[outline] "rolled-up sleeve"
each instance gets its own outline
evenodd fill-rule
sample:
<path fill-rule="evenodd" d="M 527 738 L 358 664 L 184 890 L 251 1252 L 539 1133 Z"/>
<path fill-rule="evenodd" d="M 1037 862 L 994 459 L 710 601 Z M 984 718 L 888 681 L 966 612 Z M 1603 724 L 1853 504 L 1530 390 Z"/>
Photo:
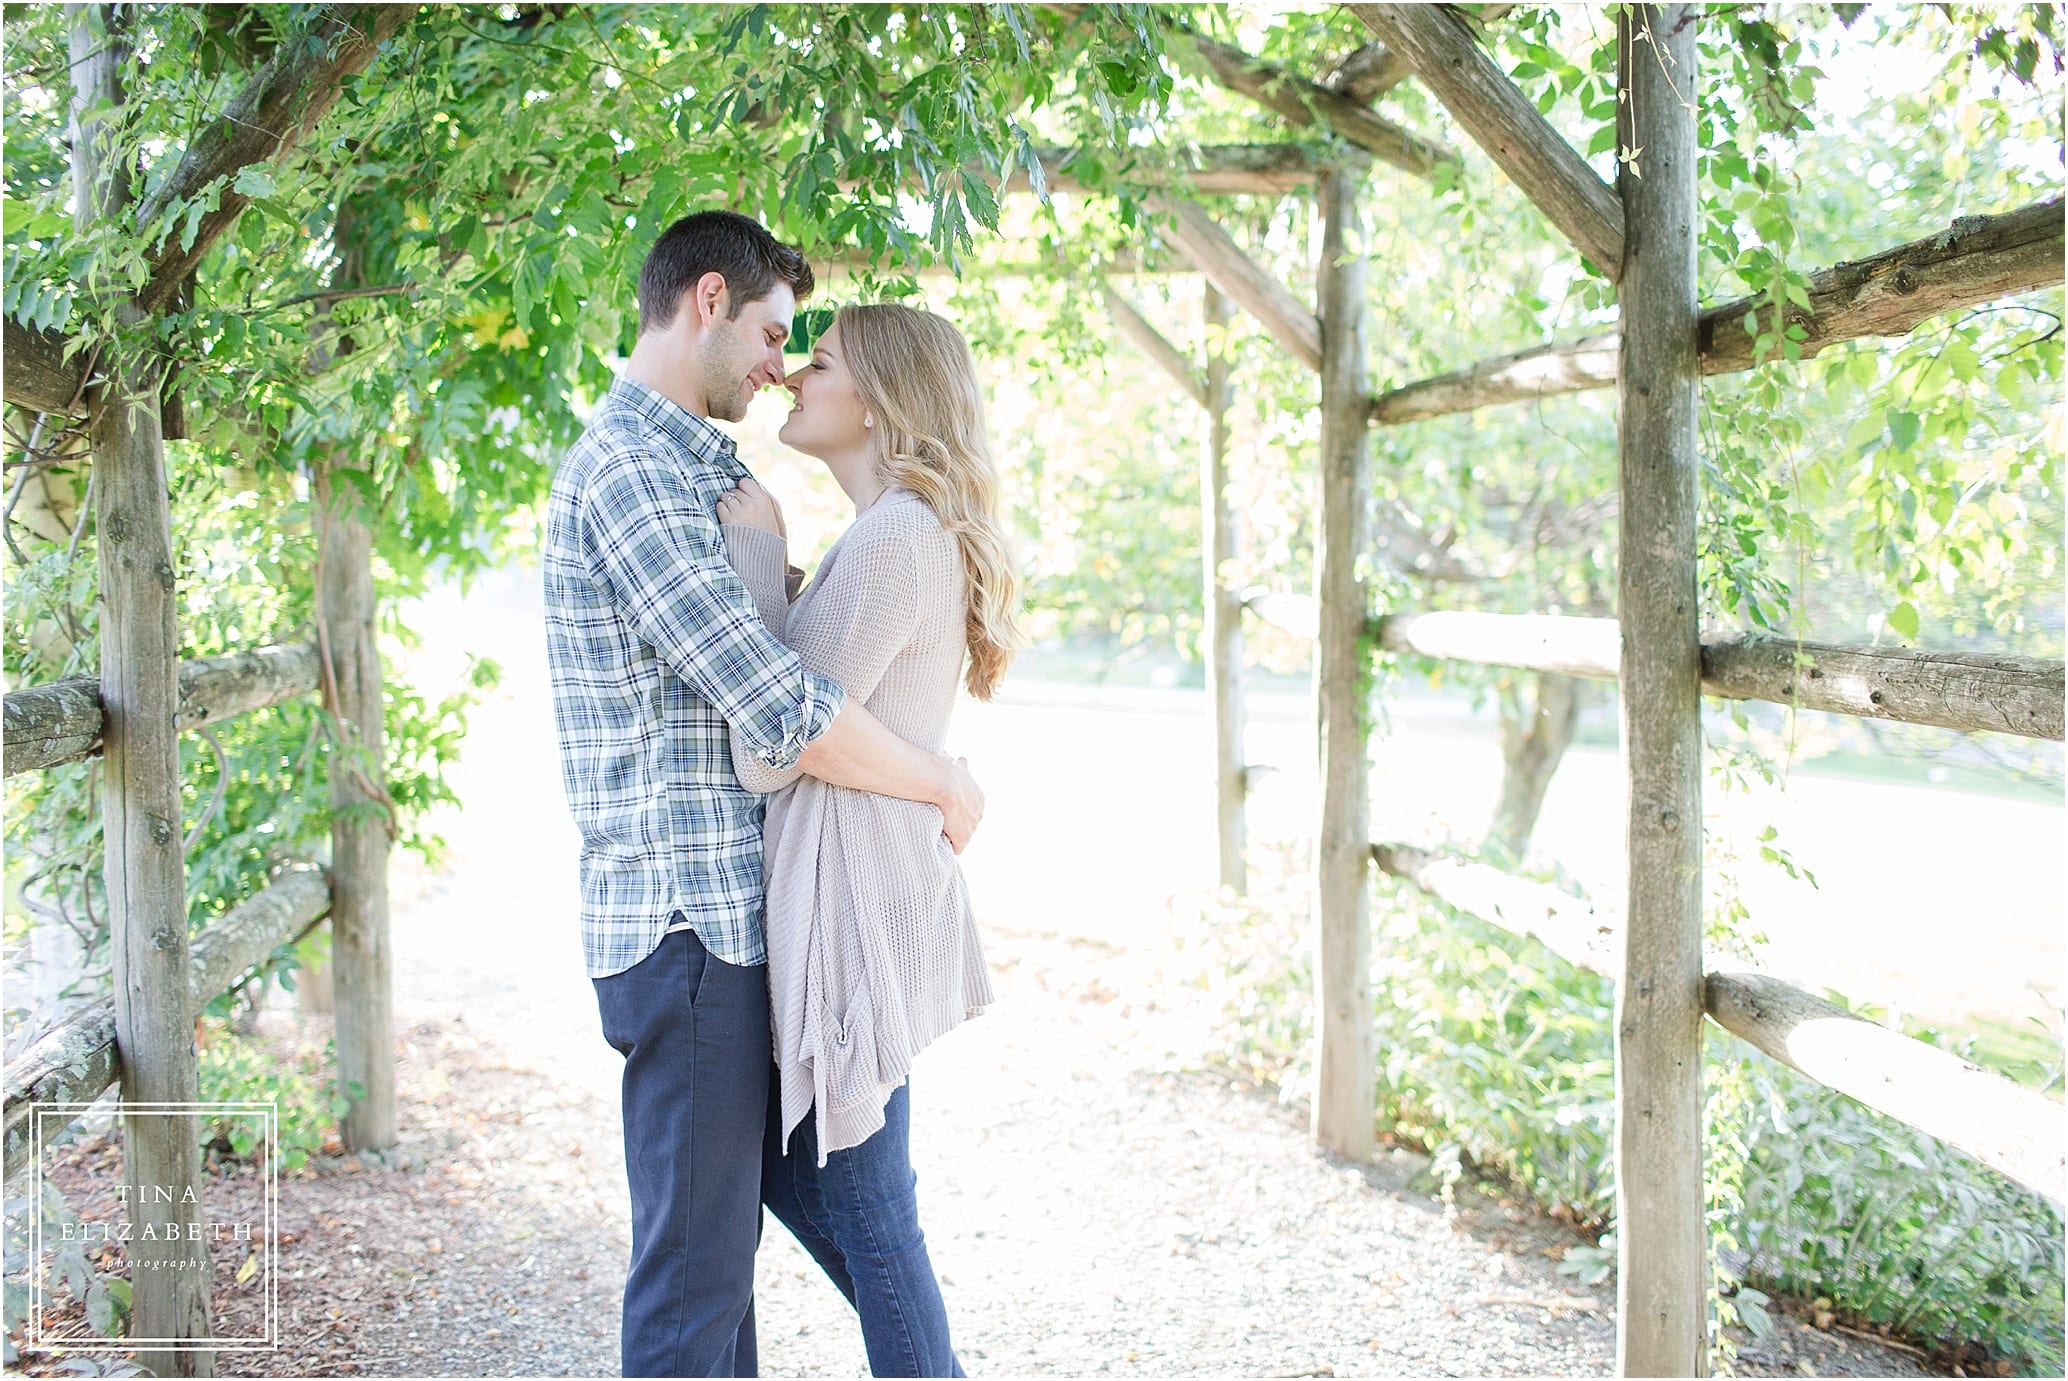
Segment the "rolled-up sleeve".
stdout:
<path fill-rule="evenodd" d="M 836 681 L 812 672 L 761 623 L 747 589 L 728 564 L 719 525 L 703 511 L 686 477 L 663 457 L 634 447 L 604 457 L 590 476 L 582 498 L 581 519 L 592 575 L 624 619 L 684 681 L 725 718 L 735 738 L 760 762 L 778 772 L 792 767 L 807 745 L 825 732 L 845 703 L 846 693 Z"/>

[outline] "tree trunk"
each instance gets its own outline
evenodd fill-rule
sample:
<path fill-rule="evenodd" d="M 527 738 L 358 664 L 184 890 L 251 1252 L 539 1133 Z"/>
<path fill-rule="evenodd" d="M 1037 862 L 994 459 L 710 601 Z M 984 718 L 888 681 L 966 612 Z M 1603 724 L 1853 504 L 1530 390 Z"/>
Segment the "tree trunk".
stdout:
<path fill-rule="evenodd" d="M 397 1131 L 388 876 L 392 808 L 384 786 L 385 745 L 382 670 L 376 636 L 371 515 L 357 483 L 337 480 L 341 472 L 366 469 L 357 452 L 338 446 L 322 461 L 317 477 L 321 645 L 327 664 L 325 698 L 338 736 L 331 755 L 332 859 L 332 975 L 338 1079 L 351 1107 L 340 1121 L 340 1139 L 351 1150 L 372 1150 L 393 1145 Z M 334 241 L 345 258 L 335 285 L 350 286 L 360 278 L 360 256 L 349 202 L 340 210 Z"/>
<path fill-rule="evenodd" d="M 1246 853 L 1242 607 L 1239 593 L 1230 586 L 1230 569 L 1238 557 L 1239 537 L 1236 514 L 1228 499 L 1229 416 L 1233 392 L 1222 336 L 1233 317 L 1232 305 L 1210 283 L 1204 287 L 1207 346 L 1204 398 L 1206 417 L 1201 473 L 1202 546 L 1208 703 L 1215 747 L 1218 884 L 1239 894 L 1247 891 Z"/>
<path fill-rule="evenodd" d="M 1695 1376 L 1707 1373 L 1705 1318 L 1709 1283 L 1704 1220 L 1701 1062 L 1702 964 L 1701 676 L 1696 565 L 1698 362 L 1695 347 L 1697 190 L 1695 9 L 1676 5 L 1631 7 L 1620 19 L 1619 143 L 1630 158 L 1619 181 L 1626 225 L 1621 314 L 1618 607 L 1622 633 L 1622 735 L 1628 780 L 1625 963 L 1616 991 L 1618 1371 L 1632 1376 Z"/>
<path fill-rule="evenodd" d="M 104 381 L 89 390 L 88 407 L 97 507 L 104 763 L 101 800 L 107 894 L 112 927 L 113 997 L 124 1128 L 124 1172 L 133 1294 L 129 1337 L 166 1341 L 209 1338 L 210 1253 L 202 1236 L 204 1188 L 192 1113 L 141 1107 L 198 1102 L 189 966 L 176 714 L 178 703 L 176 604 L 167 483 L 158 417 L 159 375 L 155 352 L 147 347 L 109 361 Z M 77 221 L 82 232 L 127 217 L 128 154 L 115 145 L 121 66 L 129 50 L 113 5 L 74 8 L 70 47 L 74 82 L 73 151 Z M 137 1364 L 159 1375 L 212 1375 L 212 1352 L 165 1346 L 138 1351 Z M 119 319 L 133 329 L 142 315 L 125 305 Z"/>
<path fill-rule="evenodd" d="M 1500 725 L 1504 767 L 1502 790 L 1486 844 L 1489 853 L 1507 862 L 1518 862 L 1525 856 L 1549 785 L 1576 733 L 1583 683 L 1568 677 L 1540 674 L 1526 678 L 1532 693 L 1526 697 L 1522 686 L 1511 683 L 1500 694 Z"/>
<path fill-rule="evenodd" d="M 1367 635 L 1368 599 L 1355 565 L 1368 544 L 1367 498 L 1368 432 L 1363 420 L 1366 374 L 1364 320 L 1365 276 L 1355 201 L 1357 178 L 1339 169 L 1324 180 L 1320 199 L 1324 226 L 1319 282 L 1323 347 L 1318 539 L 1315 558 L 1318 622 L 1316 676 L 1322 798 L 1315 859 L 1319 949 L 1316 969 L 1319 1047 L 1313 1113 L 1314 1137 L 1323 1148 L 1354 1160 L 1368 1160 L 1375 1146 L 1375 1041 L 1369 972 L 1368 875 L 1368 737 L 1372 650 Z"/>

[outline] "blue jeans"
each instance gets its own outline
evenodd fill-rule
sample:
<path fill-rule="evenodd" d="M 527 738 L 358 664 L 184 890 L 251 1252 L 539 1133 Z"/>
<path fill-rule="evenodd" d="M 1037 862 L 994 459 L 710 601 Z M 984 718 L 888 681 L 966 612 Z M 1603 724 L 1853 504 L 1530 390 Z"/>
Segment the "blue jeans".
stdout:
<path fill-rule="evenodd" d="M 753 1305 L 754 1261 L 761 1225 L 758 1173 L 761 1120 L 769 1096 L 769 1001 L 765 966 L 735 966 L 710 955 L 692 932 L 669 933 L 645 960 L 618 974 L 594 980 L 605 1039 L 625 1057 L 622 1091 L 626 1163 L 632 1210 L 632 1256 L 624 1291 L 620 1367 L 625 1377 L 752 1377 L 758 1365 Z"/>
<path fill-rule="evenodd" d="M 909 1087 L 899 1087 L 885 1108 L 885 1125 L 860 1146 L 832 1152 L 820 1169 L 814 1117 L 809 1113 L 793 1133 L 787 1156 L 781 1144 L 780 1080 L 772 1075 L 764 1149 L 762 1192 L 764 1203 L 810 1253 L 859 1314 L 871 1372 L 875 1377 L 960 1377 L 965 1375 L 952 1349 L 944 1304 L 918 1223 L 915 1174 L 909 1161 Z"/>

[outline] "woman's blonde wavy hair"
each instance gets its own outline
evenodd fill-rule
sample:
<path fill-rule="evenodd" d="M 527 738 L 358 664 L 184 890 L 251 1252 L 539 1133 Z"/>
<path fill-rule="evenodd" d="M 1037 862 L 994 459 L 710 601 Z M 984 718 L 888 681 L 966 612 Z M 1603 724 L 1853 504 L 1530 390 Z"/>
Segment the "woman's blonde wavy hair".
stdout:
<path fill-rule="evenodd" d="M 879 475 L 886 484 L 907 489 L 926 503 L 958 544 L 966 572 L 967 690 L 978 699 L 989 700 L 1023 641 L 1016 622 L 1018 576 L 999 518 L 999 482 L 987 443 L 982 396 L 972 355 L 959 331 L 941 316 L 886 302 L 842 307 L 835 319 L 847 368 L 875 425 Z"/>

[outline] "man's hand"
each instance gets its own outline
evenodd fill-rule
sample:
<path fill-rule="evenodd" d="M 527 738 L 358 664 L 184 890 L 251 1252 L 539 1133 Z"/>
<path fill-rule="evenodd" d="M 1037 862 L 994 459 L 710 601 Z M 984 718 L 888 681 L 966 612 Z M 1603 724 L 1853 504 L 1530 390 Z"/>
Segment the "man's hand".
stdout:
<path fill-rule="evenodd" d="M 957 855 L 963 852 L 982 818 L 985 803 L 983 792 L 967 768 L 966 759 L 958 758 L 945 765 L 947 777 L 942 799 L 935 801 L 943 813 L 943 832 Z"/>
<path fill-rule="evenodd" d="M 754 527 L 783 537 L 787 536 L 780 508 L 773 496 L 757 481 L 750 477 L 742 480 L 737 487 L 720 496 L 715 506 L 720 524 Z"/>

